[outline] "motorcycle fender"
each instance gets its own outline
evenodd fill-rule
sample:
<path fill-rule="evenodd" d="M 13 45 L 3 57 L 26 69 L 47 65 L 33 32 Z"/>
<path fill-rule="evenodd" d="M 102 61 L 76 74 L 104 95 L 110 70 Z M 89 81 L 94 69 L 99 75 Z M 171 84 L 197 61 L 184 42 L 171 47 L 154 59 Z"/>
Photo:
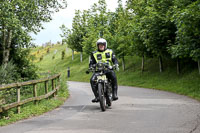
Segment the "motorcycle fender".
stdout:
<path fill-rule="evenodd" d="M 102 79 L 98 79 L 99 84 L 100 83 L 103 83 L 103 80 Z"/>

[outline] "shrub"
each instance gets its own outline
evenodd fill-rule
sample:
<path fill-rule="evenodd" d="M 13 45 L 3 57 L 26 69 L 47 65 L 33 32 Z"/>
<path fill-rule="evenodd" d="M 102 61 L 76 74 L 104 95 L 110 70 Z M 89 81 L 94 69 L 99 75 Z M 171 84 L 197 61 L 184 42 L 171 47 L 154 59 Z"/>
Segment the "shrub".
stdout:
<path fill-rule="evenodd" d="M 30 49 L 27 49 L 19 48 L 12 51 L 12 59 L 14 64 L 16 65 L 17 73 L 19 73 L 21 79 L 22 77 L 23 81 L 28 80 L 30 80 L 38 78 L 38 77 L 37 73 L 36 73 L 38 69 L 35 64 L 30 60 L 32 60 L 30 54 Z"/>
<path fill-rule="evenodd" d="M 0 68 L 0 84 L 6 84 L 14 82 L 18 80 L 20 76 L 19 75 L 17 72 L 17 69 L 16 64 L 15 66 L 11 60 L 7 65 L 1 65 Z"/>
<path fill-rule="evenodd" d="M 5 84 L 7 84 L 18 81 L 20 78 L 18 77 L 20 77 L 18 73 L 17 72 L 16 64 L 15 66 L 11 60 L 7 65 L 1 65 L 0 68 L 0 85 Z M 16 98 L 14 94 L 17 92 L 13 89 L 9 89 L 11 90 L 0 91 L 0 103 L 1 105 L 15 101 L 15 97 Z"/>
<path fill-rule="evenodd" d="M 40 61 L 44 60 L 43 59 L 43 54 L 40 58 Z"/>
<path fill-rule="evenodd" d="M 65 50 L 62 51 L 62 55 L 61 59 L 63 60 L 65 55 Z"/>
<path fill-rule="evenodd" d="M 50 51 L 50 48 L 47 48 L 47 53 L 51 52 Z"/>
<path fill-rule="evenodd" d="M 53 55 L 52 58 L 53 61 L 55 59 L 55 55 Z"/>

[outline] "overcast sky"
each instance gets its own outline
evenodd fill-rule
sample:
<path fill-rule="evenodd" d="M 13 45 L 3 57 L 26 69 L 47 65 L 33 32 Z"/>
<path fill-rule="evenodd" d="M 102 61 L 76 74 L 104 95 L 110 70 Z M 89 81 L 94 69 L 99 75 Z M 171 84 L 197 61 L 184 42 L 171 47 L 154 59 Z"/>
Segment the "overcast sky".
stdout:
<path fill-rule="evenodd" d="M 85 10 L 91 8 L 91 7 L 93 4 L 98 2 L 98 0 L 67 0 L 68 4 L 68 7 L 65 9 L 58 12 L 53 15 L 53 19 L 52 21 L 48 23 L 44 23 L 43 25 L 45 29 L 40 31 L 37 35 L 31 35 L 34 39 L 33 43 L 34 42 L 37 45 L 41 45 L 45 43 L 50 41 L 53 43 L 55 43 L 62 40 L 60 36 L 61 32 L 61 31 L 59 27 L 63 24 L 67 27 L 71 29 L 72 25 L 72 21 L 75 14 L 75 10 Z M 115 9 L 118 5 L 117 0 L 106 0 L 108 10 L 115 11 Z M 124 6 L 126 0 L 122 0 Z"/>

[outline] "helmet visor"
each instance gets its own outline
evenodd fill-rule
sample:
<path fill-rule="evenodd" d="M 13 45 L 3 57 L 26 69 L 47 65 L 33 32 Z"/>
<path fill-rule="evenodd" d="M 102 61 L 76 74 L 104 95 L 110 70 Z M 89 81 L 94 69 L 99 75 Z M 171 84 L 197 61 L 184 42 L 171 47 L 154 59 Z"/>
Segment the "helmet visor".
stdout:
<path fill-rule="evenodd" d="M 97 45 L 100 45 L 101 44 L 105 46 L 106 44 L 106 42 L 98 42 Z"/>

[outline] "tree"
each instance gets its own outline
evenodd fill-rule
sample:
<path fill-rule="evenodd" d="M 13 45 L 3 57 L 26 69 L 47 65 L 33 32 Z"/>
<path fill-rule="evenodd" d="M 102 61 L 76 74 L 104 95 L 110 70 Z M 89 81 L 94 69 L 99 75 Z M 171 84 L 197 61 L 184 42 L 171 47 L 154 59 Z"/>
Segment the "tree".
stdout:
<path fill-rule="evenodd" d="M 83 49 L 89 56 L 96 48 L 96 43 L 97 39 L 101 37 L 106 39 L 107 41 L 108 39 L 108 44 L 111 37 L 110 33 L 108 29 L 108 20 L 106 4 L 105 0 L 99 0 L 98 3 L 98 7 L 96 3 L 93 5 L 91 9 L 89 9 L 88 14 L 87 28 L 87 32 L 84 37 L 83 45 L 84 45 Z"/>
<path fill-rule="evenodd" d="M 27 36 L 27 33 L 32 32 L 37 33 L 42 27 L 42 22 L 47 22 L 51 20 L 51 14 L 60 9 L 66 7 L 66 1 L 64 0 L 61 2 L 54 0 L 38 1 L 34 0 L 30 1 L 18 0 L 11 1 L 13 0 L 5 0 L 0 2 L 0 18 L 1 16 L 0 25 L 1 46 L 2 48 L 2 64 L 7 64 L 10 58 L 10 54 L 11 46 L 12 42 L 15 37 L 19 40 L 22 38 L 29 38 L 29 36 Z M 22 43 L 18 44 L 14 44 L 20 47 L 27 47 L 31 44 L 29 43 Z M 20 34 L 16 33 L 20 32 Z"/>
<path fill-rule="evenodd" d="M 63 40 L 67 42 L 68 46 L 68 47 L 72 49 L 72 51 L 76 51 L 81 53 L 80 56 L 81 54 L 80 59 L 82 63 L 82 59 L 83 45 L 84 37 L 87 33 L 87 27 L 88 15 L 88 11 L 84 10 L 83 13 L 79 10 L 76 10 L 75 13 L 75 17 L 73 19 L 72 28 L 71 30 L 67 29 L 63 24 L 60 28 L 62 31 L 62 35 L 60 36 L 64 39 Z M 72 52 L 72 56 L 73 58 L 73 54 Z"/>
<path fill-rule="evenodd" d="M 175 38 L 175 33 L 176 29 L 174 24 L 170 20 L 170 15 L 168 15 L 168 11 L 172 8 L 173 4 L 173 1 L 169 0 L 160 0 L 162 1 L 154 0 L 148 1 L 144 0 L 141 2 L 137 0 L 133 0 L 129 2 L 131 2 L 135 1 L 138 2 L 139 7 L 137 7 L 133 5 L 135 3 L 130 3 L 132 4 L 134 8 L 133 9 L 135 13 L 136 17 L 137 15 L 139 16 L 137 22 L 138 20 L 139 25 L 138 25 L 140 30 L 141 30 L 140 34 L 139 34 L 142 40 L 142 41 L 146 47 L 146 50 L 151 52 L 154 56 L 159 58 L 160 73 L 161 72 L 163 71 L 162 57 L 165 57 L 169 55 L 167 51 L 167 47 L 169 46 L 169 42 L 174 42 Z"/>
<path fill-rule="evenodd" d="M 121 0 L 118 0 L 118 8 L 116 10 L 115 15 L 115 19 L 114 24 L 115 26 L 113 38 L 113 42 L 114 42 L 112 46 L 113 48 L 116 52 L 118 56 L 118 57 L 122 59 L 122 67 L 124 71 L 125 69 L 125 56 L 130 55 L 130 51 L 131 39 L 132 36 L 129 35 L 131 28 L 129 24 L 127 24 L 129 21 L 128 11 L 127 10 L 123 8 Z"/>
<path fill-rule="evenodd" d="M 172 56 L 172 58 L 192 58 L 193 60 L 198 62 L 199 75 L 200 73 L 200 42 L 199 38 L 200 34 L 200 24 L 199 26 L 200 18 L 200 11 L 199 7 L 200 1 L 194 1 L 196 2 L 190 1 L 186 1 L 182 0 L 181 4 L 177 1 L 175 1 L 174 14 L 173 18 L 172 16 L 172 21 L 176 24 L 177 30 L 176 34 L 177 34 L 176 38 L 176 42 L 175 44 L 171 46 L 169 50 Z"/>
<path fill-rule="evenodd" d="M 87 28 L 86 30 L 87 24 L 86 26 L 87 22 L 87 11 L 84 11 L 83 15 L 80 10 L 76 10 L 75 15 L 74 19 L 73 17 L 72 30 L 72 34 L 74 34 L 74 43 L 75 41 L 74 45 L 75 51 L 76 51 L 81 53 L 80 60 L 82 63 L 82 59 L 83 45 L 83 39 L 87 32 Z"/>
<path fill-rule="evenodd" d="M 73 40 L 74 36 L 75 35 L 73 35 L 71 30 L 69 29 L 64 25 L 60 26 L 60 28 L 62 32 L 63 33 L 59 35 L 63 38 L 62 39 L 63 43 L 66 43 L 68 47 L 68 48 L 72 49 L 72 61 L 74 58 L 74 48 L 75 50 L 74 45 L 74 38 Z"/>
<path fill-rule="evenodd" d="M 146 36 L 144 31 L 145 31 L 144 29 L 146 25 L 144 19 L 144 15 L 145 17 L 147 10 L 146 12 L 147 1 L 145 0 L 128 0 L 127 5 L 127 9 L 129 13 L 129 19 L 128 24 L 130 25 L 131 29 L 129 33 L 129 36 L 131 36 L 131 52 L 137 55 L 138 56 L 142 57 L 141 70 L 143 73 L 144 69 L 144 58 L 147 57 L 152 57 L 152 53 L 150 49 L 149 49 L 145 43 Z"/>

